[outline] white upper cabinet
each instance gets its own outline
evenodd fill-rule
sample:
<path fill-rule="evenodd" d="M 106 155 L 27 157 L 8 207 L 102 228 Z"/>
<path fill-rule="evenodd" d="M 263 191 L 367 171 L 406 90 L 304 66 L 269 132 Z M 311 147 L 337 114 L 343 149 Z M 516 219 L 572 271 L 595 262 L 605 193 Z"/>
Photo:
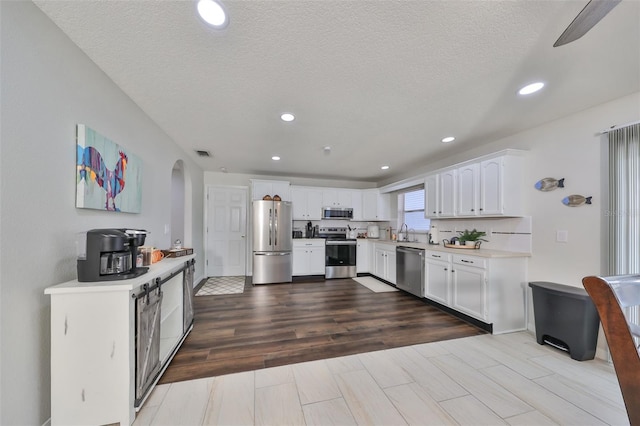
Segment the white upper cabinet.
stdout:
<path fill-rule="evenodd" d="M 361 190 L 353 190 L 352 193 L 353 220 L 358 221 L 363 220 L 363 196 Z"/>
<path fill-rule="evenodd" d="M 504 195 L 504 167 L 504 157 L 497 158 L 484 161 L 480 164 L 481 172 L 481 184 L 480 197 L 481 201 L 480 210 L 480 214 L 485 215 L 500 215 L 504 213 L 504 205 L 503 201 Z"/>
<path fill-rule="evenodd" d="M 480 197 L 479 214 L 486 216 L 519 216 L 524 214 L 523 199 L 522 200 L 523 186 L 523 178 L 524 158 L 519 155 L 506 155 L 485 160 L 480 163 Z"/>
<path fill-rule="evenodd" d="M 456 188 L 457 174 L 455 169 L 440 172 L 439 182 L 440 190 L 439 206 L 438 215 L 442 217 L 448 217 L 455 216 L 456 208 L 456 199 L 455 194 Z"/>
<path fill-rule="evenodd" d="M 508 150 L 491 156 L 461 164 L 454 169 L 443 169 L 435 172 L 425 177 L 425 218 L 435 218 L 486 216 L 520 216 L 525 214 L 522 200 L 524 159 L 523 152 L 512 150 Z"/>
<path fill-rule="evenodd" d="M 291 186 L 291 198 L 293 209 L 293 220 L 321 220 L 322 202 L 323 204 L 323 192 L 316 188 L 311 187 Z"/>
<path fill-rule="evenodd" d="M 438 213 L 439 205 L 438 201 L 439 197 L 439 176 L 437 173 L 427 176 L 425 179 L 425 218 L 433 218 L 438 217 Z"/>
<path fill-rule="evenodd" d="M 325 188 L 322 192 L 323 207 L 340 207 L 351 208 L 353 207 L 352 194 L 353 191 L 349 189 L 345 189 Z"/>
<path fill-rule="evenodd" d="M 457 172 L 457 216 L 473 216 L 478 215 L 479 209 L 479 205 L 480 165 L 476 163 L 472 163 L 460 167 Z"/>
<path fill-rule="evenodd" d="M 262 180 L 251 179 L 252 189 L 252 200 L 262 200 L 267 195 L 272 196 L 279 195 L 282 201 L 291 201 L 290 184 L 288 181 Z"/>
<path fill-rule="evenodd" d="M 379 190 L 375 189 L 362 190 L 362 220 L 371 221 L 376 221 L 391 220 L 391 198 L 390 194 L 380 194 Z"/>

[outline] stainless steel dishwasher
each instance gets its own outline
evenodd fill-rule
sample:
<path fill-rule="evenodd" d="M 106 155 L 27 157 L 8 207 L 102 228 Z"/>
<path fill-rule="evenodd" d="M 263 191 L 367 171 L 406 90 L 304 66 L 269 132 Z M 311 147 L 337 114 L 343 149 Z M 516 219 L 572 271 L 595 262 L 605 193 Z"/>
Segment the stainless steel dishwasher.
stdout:
<path fill-rule="evenodd" d="M 425 264 L 424 249 L 412 248 L 413 247 L 398 246 L 396 249 L 396 284 L 398 288 L 420 297 L 424 297 L 424 284 Z"/>

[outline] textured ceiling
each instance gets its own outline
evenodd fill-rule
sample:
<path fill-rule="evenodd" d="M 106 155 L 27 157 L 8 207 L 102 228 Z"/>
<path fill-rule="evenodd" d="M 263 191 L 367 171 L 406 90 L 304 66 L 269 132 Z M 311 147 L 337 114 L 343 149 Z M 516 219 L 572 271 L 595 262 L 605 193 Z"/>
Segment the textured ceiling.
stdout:
<path fill-rule="evenodd" d="M 366 0 L 225 1 L 231 23 L 222 33 L 209 28 L 196 16 L 195 1 L 34 1 L 134 102 L 206 170 L 273 175 L 346 179 L 380 182 L 429 162 L 640 90 L 640 1 L 624 0 L 580 40 L 555 49 L 552 44 L 588 1 L 494 1 L 422 0 L 418 1 Z M 543 91 L 524 99 L 515 94 L 523 84 L 539 80 L 548 84 Z M 279 115 L 285 111 L 297 114 L 293 123 L 281 122 Z M 193 150 L 209 150 L 213 158 L 199 159 Z M 447 135 L 456 135 L 456 143 L 445 145 L 439 141 Z M 323 154 L 323 146 L 332 146 L 331 155 Z M 283 160 L 274 163 L 270 156 L 279 155 Z M 392 167 L 386 171 L 379 169 L 384 163 Z"/>

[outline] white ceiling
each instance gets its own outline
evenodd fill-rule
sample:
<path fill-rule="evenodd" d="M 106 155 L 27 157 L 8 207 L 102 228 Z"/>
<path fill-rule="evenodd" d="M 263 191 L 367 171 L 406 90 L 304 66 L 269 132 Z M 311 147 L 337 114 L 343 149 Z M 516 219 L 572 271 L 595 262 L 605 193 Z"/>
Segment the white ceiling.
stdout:
<path fill-rule="evenodd" d="M 206 170 L 240 173 L 343 179 L 380 182 L 432 161 L 640 90 L 640 1 L 625 0 L 581 39 L 556 49 L 552 45 L 588 0 L 568 1 L 355 0 L 351 1 L 303 0 L 283 1 L 255 0 L 225 0 L 231 23 L 222 33 L 207 27 L 196 15 L 195 1 L 45 1 L 35 2 L 119 87 Z M 515 93 L 524 84 L 539 80 L 546 82 L 544 90 L 524 99 Z M 297 114 L 293 123 L 282 122 L 278 117 L 284 111 Z M 198 158 L 193 150 L 210 150 L 213 158 Z M 445 146 L 440 140 L 453 134 L 458 140 Z M 323 146 L 332 146 L 331 155 L 324 155 Z M 283 158 L 279 163 L 271 160 L 272 154 Z M 392 167 L 386 171 L 379 169 L 384 163 Z"/>

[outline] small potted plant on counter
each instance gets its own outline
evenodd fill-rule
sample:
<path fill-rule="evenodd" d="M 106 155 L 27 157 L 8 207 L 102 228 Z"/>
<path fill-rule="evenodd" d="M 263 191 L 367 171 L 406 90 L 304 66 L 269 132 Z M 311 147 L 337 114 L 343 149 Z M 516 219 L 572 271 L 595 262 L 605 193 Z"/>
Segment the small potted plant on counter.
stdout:
<path fill-rule="evenodd" d="M 473 230 L 469 231 L 470 230 L 458 231 L 459 235 L 458 239 L 461 245 L 470 246 L 474 246 L 475 248 L 479 248 L 482 241 L 488 242 L 484 239 L 482 237 L 486 236 L 486 233 L 482 231 L 479 231 L 474 228 Z"/>

